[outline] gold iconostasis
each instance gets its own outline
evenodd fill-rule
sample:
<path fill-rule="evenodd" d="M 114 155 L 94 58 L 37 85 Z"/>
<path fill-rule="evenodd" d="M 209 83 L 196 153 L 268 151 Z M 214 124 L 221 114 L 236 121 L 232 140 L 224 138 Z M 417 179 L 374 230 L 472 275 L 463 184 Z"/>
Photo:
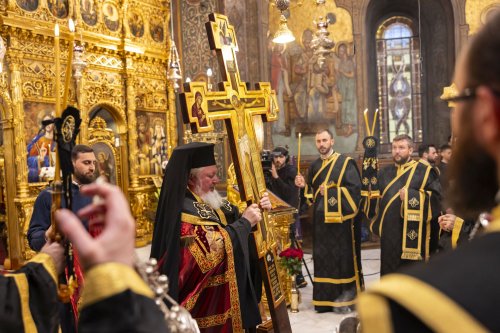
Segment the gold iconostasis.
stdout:
<path fill-rule="evenodd" d="M 56 93 L 62 100 L 67 90 L 67 101 L 60 102 L 63 108 L 66 103 L 77 107 L 81 112 L 82 121 L 78 143 L 87 144 L 95 149 L 100 174 L 121 187 L 130 200 L 132 212 L 137 221 L 137 245 L 145 245 L 150 241 L 157 198 L 157 186 L 171 149 L 177 145 L 177 127 L 174 92 L 166 77 L 170 42 L 169 28 L 170 2 L 155 0 L 126 1 L 112 0 L 0 0 L 1 44 L 2 71 L 0 75 L 0 111 L 2 127 L 0 158 L 1 177 L 0 218 L 4 221 L 1 235 L 6 248 L 0 251 L 1 259 L 8 257 L 14 267 L 32 255 L 25 237 L 36 197 L 54 175 L 55 147 L 53 140 L 53 125 L 49 121 L 55 117 Z M 60 68 L 56 71 L 55 50 L 56 23 L 59 28 L 60 52 L 59 56 Z M 71 77 L 66 82 L 68 61 L 70 66 Z M 76 30 L 70 31 L 70 19 L 75 23 Z M 70 46 L 74 53 L 70 61 Z M 56 85 L 56 72 L 60 82 Z"/>

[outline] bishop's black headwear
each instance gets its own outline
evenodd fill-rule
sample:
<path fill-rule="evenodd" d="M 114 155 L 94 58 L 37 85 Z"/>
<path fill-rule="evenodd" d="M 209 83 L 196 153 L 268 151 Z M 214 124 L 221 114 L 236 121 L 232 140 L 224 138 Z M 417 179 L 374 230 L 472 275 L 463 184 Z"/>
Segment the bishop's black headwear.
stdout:
<path fill-rule="evenodd" d="M 176 147 L 173 151 L 166 168 L 161 189 L 155 221 L 151 251 L 151 257 L 158 259 L 160 272 L 167 275 L 169 279 L 169 293 L 177 302 L 178 298 L 178 282 L 180 255 L 180 232 L 181 216 L 184 200 L 186 193 L 190 170 L 194 168 L 198 168 L 206 166 L 215 165 L 214 150 L 214 145 L 208 143 L 194 142 L 182 146 Z"/>

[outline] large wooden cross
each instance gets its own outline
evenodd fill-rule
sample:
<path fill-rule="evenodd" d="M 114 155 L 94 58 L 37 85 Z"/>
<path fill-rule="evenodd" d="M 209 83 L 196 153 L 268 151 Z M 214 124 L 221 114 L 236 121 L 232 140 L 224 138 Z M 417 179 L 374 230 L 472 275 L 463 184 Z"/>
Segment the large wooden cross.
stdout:
<path fill-rule="evenodd" d="M 258 146 L 254 125 L 254 119 L 260 117 L 264 122 L 277 120 L 278 110 L 275 92 L 272 90 L 269 82 L 261 82 L 256 85 L 256 90 L 251 90 L 248 84 L 242 81 L 238 69 L 236 55 L 238 49 L 234 27 L 230 25 L 226 16 L 211 13 L 206 26 L 210 48 L 216 51 L 223 82 L 218 83 L 218 91 L 209 91 L 206 82 L 193 82 L 185 84 L 184 93 L 180 94 L 180 101 L 184 122 L 191 125 L 193 133 L 214 132 L 214 121 L 224 120 L 228 132 L 229 142 L 241 199 L 249 204 L 258 203 L 262 195 L 267 190 L 262 168 L 260 150 Z M 253 233 L 270 311 L 275 332 L 291 332 L 284 294 L 279 281 L 276 258 L 276 243 L 266 213 L 264 218 Z"/>

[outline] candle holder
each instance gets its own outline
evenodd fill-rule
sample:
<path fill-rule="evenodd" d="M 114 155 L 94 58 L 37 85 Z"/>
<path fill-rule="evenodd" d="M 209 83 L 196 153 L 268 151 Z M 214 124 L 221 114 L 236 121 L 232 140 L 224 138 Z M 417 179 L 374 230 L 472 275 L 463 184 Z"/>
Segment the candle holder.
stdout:
<path fill-rule="evenodd" d="M 72 65 L 74 72 L 74 76 L 77 81 L 81 79 L 83 76 L 83 72 L 87 65 L 85 52 L 85 48 L 83 42 L 79 45 L 75 44 L 74 49 L 74 58 L 72 64 Z"/>

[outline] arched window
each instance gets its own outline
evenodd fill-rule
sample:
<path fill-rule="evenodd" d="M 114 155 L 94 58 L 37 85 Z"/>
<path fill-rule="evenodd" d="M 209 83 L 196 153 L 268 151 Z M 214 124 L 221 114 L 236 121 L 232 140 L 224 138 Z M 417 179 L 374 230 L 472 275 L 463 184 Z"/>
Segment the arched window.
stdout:
<path fill-rule="evenodd" d="M 394 16 L 384 21 L 379 27 L 376 36 L 377 58 L 378 94 L 378 105 L 380 112 L 380 137 L 381 143 L 390 143 L 396 135 L 406 134 L 412 137 L 415 142 L 422 142 L 421 101 L 421 90 L 420 39 L 417 35 L 412 19 L 399 16 Z"/>

